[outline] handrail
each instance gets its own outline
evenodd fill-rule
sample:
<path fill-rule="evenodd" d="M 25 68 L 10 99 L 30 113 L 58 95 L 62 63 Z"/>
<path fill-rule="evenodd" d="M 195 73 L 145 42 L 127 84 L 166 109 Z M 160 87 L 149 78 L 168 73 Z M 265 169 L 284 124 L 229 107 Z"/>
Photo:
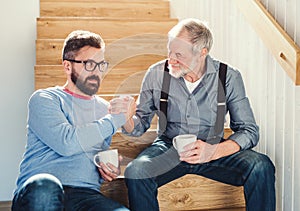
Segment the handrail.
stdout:
<path fill-rule="evenodd" d="M 294 81 L 295 85 L 300 85 L 300 49 L 299 47 L 266 9 L 262 3 L 258 0 L 234 0 L 236 4 L 240 10 L 243 14 L 245 18 L 252 26 L 257 33 L 258 33 L 262 40 L 269 49 L 274 56 L 278 62 L 287 73 L 290 78 Z"/>

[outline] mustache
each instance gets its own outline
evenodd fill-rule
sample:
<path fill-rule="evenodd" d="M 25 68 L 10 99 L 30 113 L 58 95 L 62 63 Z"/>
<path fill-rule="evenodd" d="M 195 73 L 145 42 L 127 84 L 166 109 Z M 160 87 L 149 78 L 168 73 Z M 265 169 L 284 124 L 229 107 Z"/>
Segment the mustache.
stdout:
<path fill-rule="evenodd" d="M 100 83 L 100 79 L 97 75 L 93 75 L 88 77 L 85 79 L 85 81 L 90 80 L 97 80 L 98 83 Z"/>

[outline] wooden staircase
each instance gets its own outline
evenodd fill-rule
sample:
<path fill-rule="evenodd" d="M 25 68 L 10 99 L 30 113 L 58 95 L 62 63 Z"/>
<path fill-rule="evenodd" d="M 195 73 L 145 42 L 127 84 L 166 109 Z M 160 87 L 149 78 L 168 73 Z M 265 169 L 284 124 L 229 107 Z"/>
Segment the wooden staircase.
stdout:
<path fill-rule="evenodd" d="M 36 58 L 35 75 L 35 88 L 37 89 L 57 85 L 63 85 L 65 82 L 65 76 L 61 66 L 61 53 L 63 42 L 67 35 L 72 31 L 78 29 L 88 30 L 100 34 L 106 43 L 106 50 L 105 57 L 110 63 L 108 73 L 101 86 L 98 94 L 112 94 L 125 93 L 138 94 L 141 81 L 146 69 L 152 64 L 166 57 L 167 32 L 177 23 L 177 19 L 169 19 L 169 2 L 161 0 L 95 0 L 65 0 L 61 1 L 55 0 L 40 0 L 40 16 L 37 20 Z M 133 87 L 127 83 L 134 83 Z"/>
<path fill-rule="evenodd" d="M 105 59 L 110 63 L 108 72 L 101 84 L 98 94 L 109 100 L 117 94 L 127 94 L 138 95 L 142 79 L 148 67 L 152 64 L 165 58 L 167 54 L 167 33 L 179 20 L 170 18 L 169 1 L 165 0 L 40 0 L 40 16 L 37 20 L 36 58 L 35 73 L 35 89 L 65 84 L 66 77 L 62 67 L 61 53 L 63 42 L 66 37 L 71 31 L 79 29 L 88 30 L 100 34 L 106 43 Z M 219 183 L 199 176 L 188 175 L 164 186 L 159 189 L 160 210 L 200 210 L 217 209 L 244 210 L 245 205 L 242 187 L 235 187 Z M 140 138 L 133 138 L 117 133 L 113 139 L 112 148 L 118 148 L 120 153 L 124 156 L 126 162 L 133 160 L 138 153 L 152 142 L 155 137 L 156 118 L 151 127 L 152 129 Z M 106 195 L 122 203 L 127 204 L 126 188 L 123 180 L 119 179 L 111 183 L 104 183 L 101 190 Z M 227 134 L 232 132 L 227 129 Z"/>

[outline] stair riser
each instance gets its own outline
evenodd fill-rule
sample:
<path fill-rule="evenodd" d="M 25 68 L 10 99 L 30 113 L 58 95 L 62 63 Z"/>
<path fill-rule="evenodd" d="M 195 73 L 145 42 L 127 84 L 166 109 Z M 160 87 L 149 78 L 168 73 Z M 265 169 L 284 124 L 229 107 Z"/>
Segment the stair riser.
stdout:
<path fill-rule="evenodd" d="M 135 57 L 142 55 L 149 55 L 149 58 L 154 57 L 150 55 L 167 57 L 167 38 L 164 36 L 154 36 L 146 35 L 143 37 L 138 37 L 137 35 L 135 39 L 131 38 L 126 38 L 113 41 L 109 39 L 106 43 L 105 58 L 110 64 L 110 66 L 114 66 L 125 60 L 130 58 Z M 36 61 L 37 65 L 57 65 L 62 63 L 62 56 L 63 40 L 56 39 L 54 40 L 48 39 L 36 40 Z"/>
<path fill-rule="evenodd" d="M 140 18 L 156 19 L 163 18 L 170 18 L 169 9 L 169 2 L 163 1 L 157 2 L 141 2 L 143 1 L 135 2 L 128 2 L 106 1 L 105 3 L 101 2 L 88 2 L 90 3 L 82 2 L 64 2 L 40 2 L 40 15 L 45 17 L 49 16 L 50 17 L 105 17 L 133 18 L 131 17 Z"/>
<path fill-rule="evenodd" d="M 84 30 L 88 30 L 99 34 L 105 39 L 119 39 L 132 36 L 136 36 L 142 34 L 158 34 L 162 36 L 166 36 L 168 32 L 177 22 L 176 20 L 163 20 L 157 21 L 141 20 L 117 19 L 85 18 L 38 18 L 37 23 L 37 35 L 38 39 L 65 39 L 70 32 L 80 29 Z"/>

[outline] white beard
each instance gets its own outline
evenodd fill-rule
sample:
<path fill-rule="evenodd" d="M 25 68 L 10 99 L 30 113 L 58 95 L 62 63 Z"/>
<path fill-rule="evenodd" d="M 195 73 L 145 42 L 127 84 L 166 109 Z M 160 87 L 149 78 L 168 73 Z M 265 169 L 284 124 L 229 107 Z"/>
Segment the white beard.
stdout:
<path fill-rule="evenodd" d="M 172 65 L 169 65 L 168 67 L 170 71 L 170 75 L 171 75 L 176 78 L 179 78 L 184 76 L 190 72 L 192 72 L 195 67 L 195 65 L 196 65 L 194 61 L 193 60 L 190 66 L 192 67 L 184 67 L 178 64 L 178 69 L 176 68 L 177 69 L 172 68 Z"/>
<path fill-rule="evenodd" d="M 170 66 L 169 65 L 170 75 L 171 75 L 176 78 L 178 78 L 182 77 L 188 73 L 189 72 L 191 72 L 187 69 L 184 69 L 180 67 L 179 68 L 179 69 L 174 70 L 176 69 L 174 69 Z"/>

